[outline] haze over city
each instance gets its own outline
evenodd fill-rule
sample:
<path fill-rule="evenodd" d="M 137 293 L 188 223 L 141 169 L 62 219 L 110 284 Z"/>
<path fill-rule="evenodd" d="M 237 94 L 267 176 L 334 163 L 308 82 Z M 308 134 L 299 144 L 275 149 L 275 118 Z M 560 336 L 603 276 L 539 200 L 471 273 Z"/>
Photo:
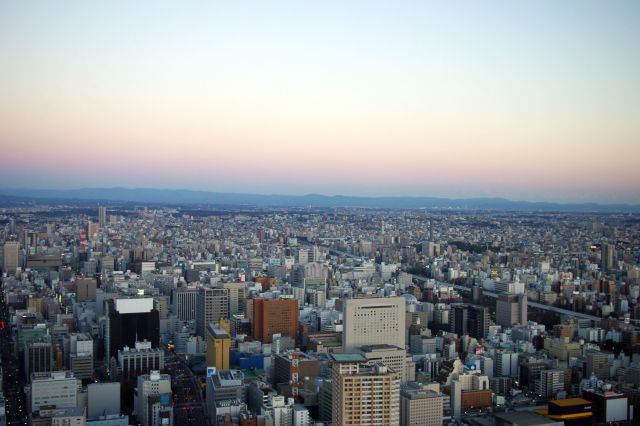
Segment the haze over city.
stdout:
<path fill-rule="evenodd" d="M 228 192 L 295 194 L 315 193 L 374 196 L 397 195 L 456 197 L 500 196 L 515 200 L 575 202 L 639 202 L 640 113 L 640 3 L 635 1 L 443 2 L 186 2 L 43 2 L 22 1 L 0 3 L 0 145 L 3 161 L 1 187 L 70 188 L 124 186 L 129 187 L 180 188 Z"/>

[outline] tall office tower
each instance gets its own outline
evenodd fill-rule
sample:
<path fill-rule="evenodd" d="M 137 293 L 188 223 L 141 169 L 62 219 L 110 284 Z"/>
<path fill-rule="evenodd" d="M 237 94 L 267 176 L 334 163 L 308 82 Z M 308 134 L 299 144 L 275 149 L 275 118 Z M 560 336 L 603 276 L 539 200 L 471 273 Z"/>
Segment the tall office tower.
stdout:
<path fill-rule="evenodd" d="M 106 207 L 101 207 L 103 206 L 99 207 L 99 219 L 98 223 L 100 228 L 103 228 L 106 224 Z"/>
<path fill-rule="evenodd" d="M 157 310 L 153 308 L 153 298 L 135 298 L 127 299 L 123 298 L 109 301 L 109 308 L 107 320 L 109 334 L 105 344 L 108 357 L 117 357 L 118 351 L 123 349 L 126 346 L 131 347 L 135 347 L 136 342 L 146 340 L 151 342 L 152 347 L 158 347 L 160 340 L 160 327 L 159 314 Z"/>
<path fill-rule="evenodd" d="M 86 278 L 76 280 L 76 302 L 95 301 L 96 299 L 96 292 L 97 284 L 96 279 Z"/>
<path fill-rule="evenodd" d="M 586 373 L 586 377 L 590 377 L 593 373 L 598 379 L 603 380 L 608 379 L 610 375 L 609 366 L 609 354 L 597 351 L 591 351 L 587 352 Z"/>
<path fill-rule="evenodd" d="M 387 298 L 377 298 L 345 299 L 343 306 L 343 352 L 357 352 L 361 346 L 367 345 L 386 344 L 405 349 L 405 297 L 389 297 Z"/>
<path fill-rule="evenodd" d="M 93 360 L 93 340 L 87 333 L 72 333 L 63 337 L 65 350 L 68 357 L 66 360 L 69 368 L 74 374 L 75 377 L 81 379 L 88 379 L 92 378 L 94 373 Z"/>
<path fill-rule="evenodd" d="M 604 272 L 608 272 L 614 267 L 615 261 L 615 245 L 611 244 L 603 244 L 601 250 L 601 268 Z"/>
<path fill-rule="evenodd" d="M 240 313 L 245 313 L 246 305 L 245 301 L 247 296 L 247 284 L 244 282 L 235 282 L 231 283 L 224 283 L 222 287 L 228 290 L 229 300 L 229 316 Z"/>
<path fill-rule="evenodd" d="M 229 314 L 228 310 L 229 302 L 228 290 L 223 288 L 219 288 L 199 287 L 196 308 L 196 335 L 205 338 L 205 328 L 211 323 L 218 323 L 220 319 L 229 319 Z"/>
<path fill-rule="evenodd" d="M 149 406 L 156 402 L 152 397 L 150 405 L 150 397 L 169 394 L 171 396 L 171 377 L 167 374 L 162 374 L 158 371 L 152 371 L 152 373 L 138 376 L 137 385 L 137 403 L 136 412 L 138 419 L 143 426 L 148 426 L 156 424 L 160 425 L 162 422 L 154 422 L 154 418 L 149 415 Z"/>
<path fill-rule="evenodd" d="M 78 389 L 82 389 L 82 385 L 80 380 L 74 377 L 73 373 L 66 371 L 57 371 L 59 372 L 39 373 L 31 373 L 31 384 L 28 391 L 30 406 L 30 413 L 38 411 L 43 407 L 49 407 L 54 406 L 58 409 L 77 407 L 77 399 Z"/>
<path fill-rule="evenodd" d="M 49 372 L 53 370 L 53 350 L 50 338 L 45 338 L 48 340 L 26 343 L 24 346 L 24 370 L 25 376 L 30 377 L 30 373 L 36 373 Z"/>
<path fill-rule="evenodd" d="M 403 389 L 400 393 L 400 426 L 441 426 L 443 414 L 443 397 L 438 393 L 432 390 L 424 389 L 409 389 Z"/>
<path fill-rule="evenodd" d="M 226 331 L 216 327 L 216 324 L 209 324 L 206 329 L 206 340 L 207 346 L 206 359 L 208 367 L 216 367 L 217 370 L 228 370 L 230 366 L 230 339 L 229 335 Z"/>
<path fill-rule="evenodd" d="M 89 221 L 87 227 L 87 236 L 89 240 L 93 241 L 97 240 L 99 234 L 99 230 L 100 228 L 98 224 L 93 222 Z"/>
<path fill-rule="evenodd" d="M 332 378 L 332 423 L 336 425 L 400 425 L 400 375 L 380 364 L 369 366 L 364 365 L 366 359 L 360 354 L 347 353 L 331 354 L 333 363 Z"/>
<path fill-rule="evenodd" d="M 192 321 L 196 319 L 197 298 L 198 294 L 198 289 L 194 287 L 180 287 L 173 290 L 173 298 L 174 312 L 179 319 L 183 321 Z"/>
<path fill-rule="evenodd" d="M 460 304 L 456 305 L 452 305 L 449 318 L 450 331 L 461 336 L 467 334 L 474 338 L 483 338 L 487 336 L 489 325 L 489 311 L 487 307 L 475 305 L 467 305 Z"/>
<path fill-rule="evenodd" d="M 505 295 L 500 295 L 496 302 L 496 323 L 502 327 L 509 328 L 517 324 L 525 325 L 527 322 L 527 296 L 525 295 L 503 294 Z"/>
<path fill-rule="evenodd" d="M 494 360 L 495 375 L 498 377 L 505 377 L 518 378 L 519 372 L 519 364 L 518 353 L 507 351 L 501 350 L 497 350 L 493 358 Z M 486 374 L 488 372 L 484 371 L 482 372 Z"/>
<path fill-rule="evenodd" d="M 257 298 L 253 300 L 253 337 L 263 343 L 272 343 L 273 339 L 273 335 L 278 333 L 291 338 L 297 341 L 298 317 L 298 301 L 294 299 L 272 300 Z"/>
<path fill-rule="evenodd" d="M 565 385 L 565 370 L 559 369 L 553 369 L 551 370 L 544 370 L 540 372 L 540 378 L 536 385 L 536 389 L 538 394 L 545 398 L 550 398 L 555 397 L 556 393 L 564 389 Z"/>
<path fill-rule="evenodd" d="M 16 270 L 19 265 L 19 243 L 16 241 L 9 241 L 4 243 L 3 273 L 4 272 L 8 274 L 15 274 Z"/>

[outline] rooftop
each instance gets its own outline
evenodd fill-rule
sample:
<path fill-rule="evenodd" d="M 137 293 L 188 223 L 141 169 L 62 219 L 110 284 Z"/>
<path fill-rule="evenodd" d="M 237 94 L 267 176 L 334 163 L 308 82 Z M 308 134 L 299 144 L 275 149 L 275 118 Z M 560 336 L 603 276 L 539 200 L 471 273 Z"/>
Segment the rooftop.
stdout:
<path fill-rule="evenodd" d="M 366 358 L 362 355 L 357 353 L 335 353 L 331 354 L 331 358 L 334 362 L 341 363 L 355 363 L 366 362 Z"/>

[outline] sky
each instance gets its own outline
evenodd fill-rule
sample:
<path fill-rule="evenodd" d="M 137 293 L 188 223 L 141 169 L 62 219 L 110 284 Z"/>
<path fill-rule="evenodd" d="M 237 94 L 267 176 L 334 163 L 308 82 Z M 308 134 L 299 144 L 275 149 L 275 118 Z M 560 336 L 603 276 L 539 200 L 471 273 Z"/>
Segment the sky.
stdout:
<path fill-rule="evenodd" d="M 113 187 L 177 188 L 246 193 L 436 196 L 456 198 L 498 196 L 515 200 L 640 203 L 640 2 L 572 0 L 512 1 L 187 1 L 51 1 L 9 0 L 0 2 L 0 187 L 64 188 Z"/>

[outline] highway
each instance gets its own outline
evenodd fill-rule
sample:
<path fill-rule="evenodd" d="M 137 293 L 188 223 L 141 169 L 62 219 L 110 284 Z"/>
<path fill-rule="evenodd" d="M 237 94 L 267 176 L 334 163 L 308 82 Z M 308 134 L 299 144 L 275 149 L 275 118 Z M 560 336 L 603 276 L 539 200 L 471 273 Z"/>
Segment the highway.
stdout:
<path fill-rule="evenodd" d="M 206 425 L 206 409 L 202 399 L 202 395 L 198 381 L 189 367 L 179 357 L 172 353 L 167 351 L 165 354 L 165 369 L 171 374 L 174 402 L 174 417 L 176 426 L 199 425 Z"/>
<path fill-rule="evenodd" d="M 0 289 L 0 341 L 2 356 L 3 382 L 3 386 L 5 402 L 6 425 L 29 425 L 26 403 L 26 399 L 23 391 L 24 387 L 21 381 L 20 371 L 17 360 L 12 352 L 13 346 L 11 328 L 9 318 L 9 309 L 5 303 L 3 285 Z"/>
<path fill-rule="evenodd" d="M 534 308 L 572 317 L 591 320 L 599 322 L 602 318 L 594 315 L 576 312 L 528 300 L 528 306 Z M 470 292 L 472 288 L 439 281 L 435 281 L 437 287 L 442 287 L 444 286 L 451 287 L 459 291 Z M 351 258 L 360 258 L 352 254 L 329 247 L 322 246 L 327 249 L 332 253 Z M 425 282 L 429 280 L 429 278 L 413 274 L 409 274 L 414 279 L 418 281 Z M 492 298 L 498 298 L 498 293 L 483 290 L 483 295 Z"/>

